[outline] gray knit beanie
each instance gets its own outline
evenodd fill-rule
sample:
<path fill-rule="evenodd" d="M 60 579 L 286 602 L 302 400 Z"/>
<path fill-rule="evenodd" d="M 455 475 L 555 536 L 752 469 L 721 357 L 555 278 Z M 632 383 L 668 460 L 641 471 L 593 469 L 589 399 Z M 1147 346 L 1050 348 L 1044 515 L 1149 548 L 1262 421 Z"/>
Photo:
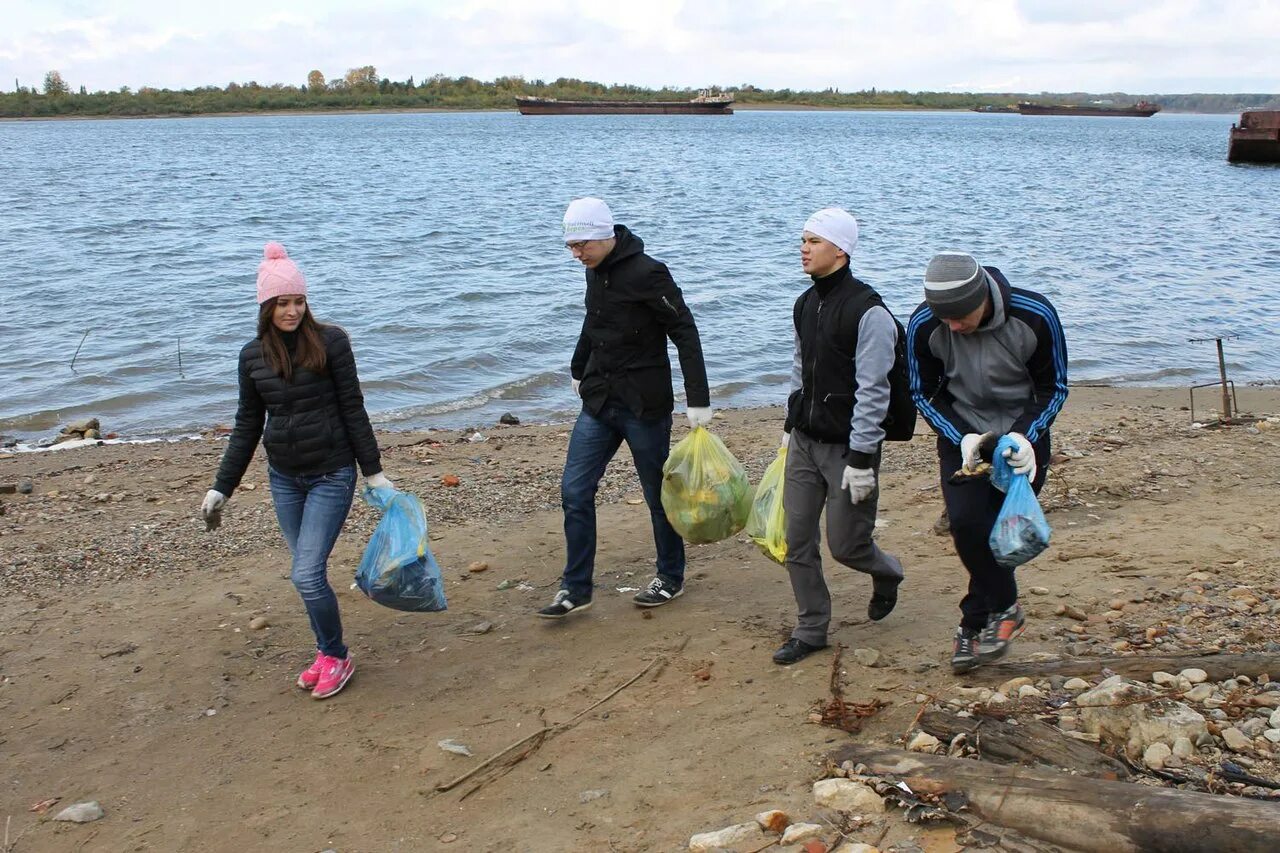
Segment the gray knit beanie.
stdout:
<path fill-rule="evenodd" d="M 982 305 L 988 293 L 988 284 L 986 272 L 971 255 L 957 252 L 937 253 L 929 263 L 924 276 L 925 300 L 936 316 L 943 319 L 958 319 L 970 314 Z"/>

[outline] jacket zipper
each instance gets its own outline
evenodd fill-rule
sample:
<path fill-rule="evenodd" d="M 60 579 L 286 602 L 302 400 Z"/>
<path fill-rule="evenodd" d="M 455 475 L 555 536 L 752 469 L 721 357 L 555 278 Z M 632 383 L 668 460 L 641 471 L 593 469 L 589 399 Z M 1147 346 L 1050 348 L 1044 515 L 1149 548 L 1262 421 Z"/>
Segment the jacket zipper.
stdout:
<path fill-rule="evenodd" d="M 809 424 L 812 429 L 814 421 L 815 410 L 817 398 L 816 377 L 816 369 L 820 348 L 819 344 L 821 325 L 820 326 L 822 310 L 825 304 L 825 300 L 820 299 L 815 322 L 814 358 L 811 367 L 811 384 L 813 391 L 810 402 L 810 413 Z"/>
<path fill-rule="evenodd" d="M 662 296 L 661 300 L 666 307 L 675 315 L 678 317 L 679 313 L 675 307 L 669 301 L 666 296 Z"/>

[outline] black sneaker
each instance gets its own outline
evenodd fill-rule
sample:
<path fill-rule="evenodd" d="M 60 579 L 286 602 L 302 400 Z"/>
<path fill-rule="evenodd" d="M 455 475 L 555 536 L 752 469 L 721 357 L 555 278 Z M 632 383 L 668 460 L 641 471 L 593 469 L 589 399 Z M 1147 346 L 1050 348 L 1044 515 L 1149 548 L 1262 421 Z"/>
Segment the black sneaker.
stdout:
<path fill-rule="evenodd" d="M 1016 602 L 1013 606 L 1001 612 L 992 615 L 981 633 L 977 650 L 978 657 L 984 664 L 1001 658 L 1006 654 L 1013 640 L 1023 632 L 1025 625 L 1025 618 L 1022 608 Z"/>
<path fill-rule="evenodd" d="M 820 650 L 826 648 L 826 644 L 820 645 L 812 645 L 793 636 L 773 654 L 773 661 L 780 665 L 791 665 Z"/>
<path fill-rule="evenodd" d="M 561 619 L 571 614 L 583 611 L 590 608 L 592 601 L 588 599 L 584 601 L 576 601 L 572 599 L 569 591 L 561 589 L 557 592 L 552 604 L 539 610 L 537 614 L 540 618 L 551 619 Z"/>
<path fill-rule="evenodd" d="M 867 612 L 869 618 L 873 621 L 880 621 L 889 615 L 896 606 L 898 596 L 897 591 L 903 579 L 873 579 L 873 595 L 868 604 Z"/>
<path fill-rule="evenodd" d="M 669 602 L 683 594 L 683 586 L 676 585 L 659 576 L 654 578 L 647 587 L 632 598 L 637 606 L 650 608 L 660 606 Z"/>
<path fill-rule="evenodd" d="M 969 629 L 961 626 L 956 629 L 953 640 L 953 651 L 951 662 L 953 673 L 960 674 L 967 672 L 979 666 L 981 662 L 977 654 L 977 647 L 980 635 L 979 630 Z"/>

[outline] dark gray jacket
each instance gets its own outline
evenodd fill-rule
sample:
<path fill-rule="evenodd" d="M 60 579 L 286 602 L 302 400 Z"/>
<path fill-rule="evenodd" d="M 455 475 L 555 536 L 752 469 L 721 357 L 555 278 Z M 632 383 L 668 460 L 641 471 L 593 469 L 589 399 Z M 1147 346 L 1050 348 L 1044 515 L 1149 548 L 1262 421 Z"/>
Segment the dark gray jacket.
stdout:
<path fill-rule="evenodd" d="M 1000 433 L 1019 432 L 1035 443 L 1047 432 L 1067 398 L 1067 350 L 1062 327 L 1053 305 L 1039 293 L 1011 287 L 999 269 L 985 266 L 993 309 L 992 317 L 972 334 L 954 334 L 924 302 L 914 311 L 908 326 L 908 368 L 913 397 L 920 412 L 942 438 L 958 445 L 965 434 L 992 431 Z"/>

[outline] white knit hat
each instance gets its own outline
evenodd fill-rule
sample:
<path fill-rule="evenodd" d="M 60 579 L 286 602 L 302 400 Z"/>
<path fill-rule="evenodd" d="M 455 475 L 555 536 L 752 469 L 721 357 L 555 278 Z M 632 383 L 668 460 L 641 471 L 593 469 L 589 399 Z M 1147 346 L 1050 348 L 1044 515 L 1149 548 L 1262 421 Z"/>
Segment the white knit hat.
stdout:
<path fill-rule="evenodd" d="M 804 225 L 803 231 L 812 233 L 832 243 L 846 254 L 851 256 L 857 244 L 858 238 L 858 226 L 854 217 L 843 208 L 829 207 L 818 211 L 811 215 Z"/>
<path fill-rule="evenodd" d="M 573 242 L 585 240 L 602 240 L 614 237 L 614 221 L 610 209 L 603 200 L 591 197 L 574 199 L 565 211 L 563 222 L 565 242 Z"/>

